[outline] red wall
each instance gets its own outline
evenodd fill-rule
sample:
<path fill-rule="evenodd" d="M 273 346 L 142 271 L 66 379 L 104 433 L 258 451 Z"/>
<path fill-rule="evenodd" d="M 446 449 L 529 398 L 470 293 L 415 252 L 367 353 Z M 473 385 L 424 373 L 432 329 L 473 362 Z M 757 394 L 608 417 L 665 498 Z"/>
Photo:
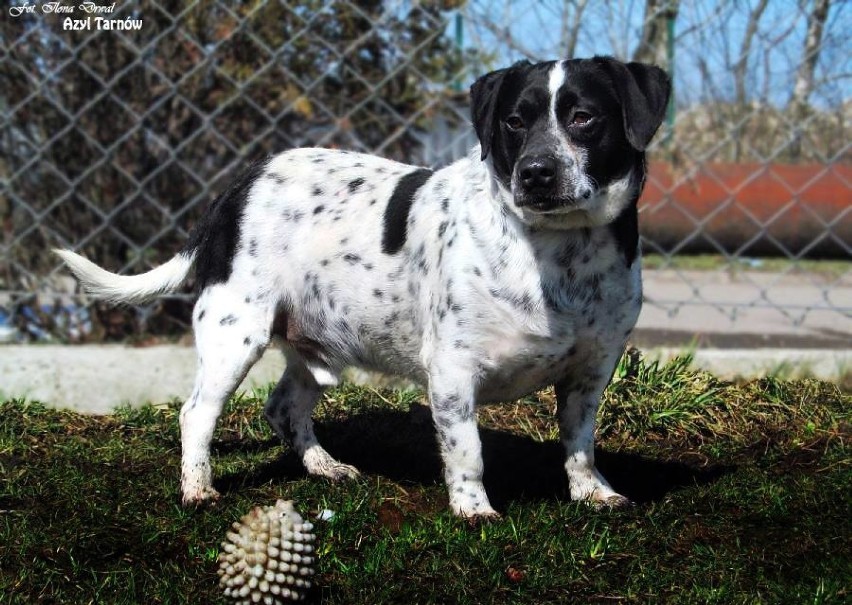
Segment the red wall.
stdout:
<path fill-rule="evenodd" d="M 784 247 L 793 254 L 804 252 L 804 257 L 825 256 L 849 258 L 848 248 L 852 245 L 852 165 L 707 164 L 692 172 L 680 171 L 668 163 L 650 163 L 648 180 L 640 202 L 640 229 L 643 235 L 666 251 L 717 252 L 720 248 L 712 244 L 710 237 L 729 253 L 737 252 L 748 256 L 785 254 Z M 659 251 L 652 245 L 645 245 L 645 252 Z M 766 225 L 765 233 L 761 234 L 761 225 Z"/>

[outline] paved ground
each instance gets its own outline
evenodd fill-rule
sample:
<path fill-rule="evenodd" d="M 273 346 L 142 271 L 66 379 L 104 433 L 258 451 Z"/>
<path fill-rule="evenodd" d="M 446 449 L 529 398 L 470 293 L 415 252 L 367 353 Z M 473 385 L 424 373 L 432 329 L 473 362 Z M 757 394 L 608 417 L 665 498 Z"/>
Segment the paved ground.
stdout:
<path fill-rule="evenodd" d="M 820 309 L 828 299 L 836 306 L 852 310 L 852 283 L 837 281 L 826 294 L 813 276 L 781 277 L 773 274 L 739 275 L 711 272 L 646 271 L 645 280 L 646 303 L 632 342 L 654 357 L 668 357 L 687 349 L 695 349 L 696 364 L 724 377 L 763 375 L 781 370 L 786 374 L 805 373 L 832 380 L 852 374 L 852 318 L 850 314 Z M 165 402 L 174 399 L 183 400 L 191 391 L 196 359 L 191 347 L 169 345 L 139 348 L 111 345 L 106 346 L 0 345 L 0 397 L 26 397 L 87 412 L 104 413 L 123 403 Z M 242 385 L 247 390 L 277 380 L 284 366 L 281 354 L 270 349 Z M 751 306 L 763 296 L 771 296 L 772 301 L 800 307 L 815 307 L 803 316 L 803 309 L 780 310 Z M 721 302 L 738 301 L 745 306 L 737 310 L 736 322 Z M 687 285 L 685 278 L 696 285 Z"/>
<path fill-rule="evenodd" d="M 643 274 L 646 301 L 633 339 L 640 348 L 697 344 L 701 348 L 777 348 L 852 349 L 852 274 L 838 279 L 817 274 L 789 275 L 752 271 L 733 274 L 727 271 L 698 271 L 646 270 Z M 778 307 L 766 307 L 770 303 Z"/>

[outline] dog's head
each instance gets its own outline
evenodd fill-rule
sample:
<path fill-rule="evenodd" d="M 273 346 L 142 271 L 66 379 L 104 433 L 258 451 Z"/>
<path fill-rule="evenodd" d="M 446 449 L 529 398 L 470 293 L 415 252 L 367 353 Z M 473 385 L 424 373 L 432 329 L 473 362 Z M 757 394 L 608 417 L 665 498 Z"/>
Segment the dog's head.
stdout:
<path fill-rule="evenodd" d="M 488 159 L 494 175 L 512 194 L 511 209 L 530 225 L 554 228 L 588 227 L 609 224 L 638 199 L 645 176 L 644 151 L 664 118 L 670 91 L 670 79 L 659 67 L 638 63 L 623 63 L 607 56 L 534 64 L 522 62 L 508 68 L 490 73 L 477 80 L 471 88 L 472 120 L 482 147 L 482 160 Z"/>

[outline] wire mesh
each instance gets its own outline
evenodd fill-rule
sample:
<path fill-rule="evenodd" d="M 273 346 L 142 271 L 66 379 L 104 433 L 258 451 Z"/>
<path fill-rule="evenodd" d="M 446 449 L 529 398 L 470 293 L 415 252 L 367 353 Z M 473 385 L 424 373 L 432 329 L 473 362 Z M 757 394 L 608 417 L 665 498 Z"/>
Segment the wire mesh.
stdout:
<path fill-rule="evenodd" d="M 144 0 L 111 4 L 89 13 L 82 5 L 25 2 L 7 8 L 2 23 L 0 213 L 3 229 L 0 287 L 0 338 L 108 339 L 185 330 L 188 321 L 187 294 L 132 309 L 110 309 L 84 299 L 48 249 L 66 246 L 117 272 L 142 272 L 166 260 L 179 248 L 206 205 L 242 164 L 257 156 L 297 146 L 318 145 L 366 151 L 417 164 L 439 166 L 462 156 L 475 141 L 469 122 L 466 89 L 476 76 L 519 59 L 541 60 L 598 53 L 658 62 L 674 73 L 675 103 L 650 155 L 650 176 L 641 209 L 648 303 L 672 314 L 694 305 L 709 307 L 748 330 L 742 310 L 769 307 L 796 324 L 847 321 L 852 313 L 850 259 L 852 229 L 849 74 L 848 6 L 821 0 L 792 3 L 650 0 L 644 3 L 486 0 L 427 2 L 385 0 L 254 2 Z"/>

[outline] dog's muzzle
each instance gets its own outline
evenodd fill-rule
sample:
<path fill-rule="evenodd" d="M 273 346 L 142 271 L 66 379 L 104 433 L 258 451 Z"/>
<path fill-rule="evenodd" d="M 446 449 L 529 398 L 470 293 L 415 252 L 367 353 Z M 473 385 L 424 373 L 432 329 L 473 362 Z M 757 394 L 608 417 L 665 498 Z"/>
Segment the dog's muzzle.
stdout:
<path fill-rule="evenodd" d="M 520 159 L 517 166 L 517 192 L 515 198 L 515 204 L 520 208 L 527 208 L 536 212 L 548 212 L 556 210 L 563 210 L 578 209 L 582 201 L 591 198 L 592 191 L 587 188 L 578 193 L 579 197 L 566 194 L 562 179 L 567 177 L 560 173 L 560 166 L 557 160 L 549 156 L 527 156 Z"/>
<path fill-rule="evenodd" d="M 573 204 L 573 199 L 557 195 L 560 174 L 558 163 L 554 158 L 547 156 L 527 156 L 520 159 L 517 166 L 518 195 L 516 195 L 516 206 L 525 207 L 535 211 L 544 212 Z"/>

